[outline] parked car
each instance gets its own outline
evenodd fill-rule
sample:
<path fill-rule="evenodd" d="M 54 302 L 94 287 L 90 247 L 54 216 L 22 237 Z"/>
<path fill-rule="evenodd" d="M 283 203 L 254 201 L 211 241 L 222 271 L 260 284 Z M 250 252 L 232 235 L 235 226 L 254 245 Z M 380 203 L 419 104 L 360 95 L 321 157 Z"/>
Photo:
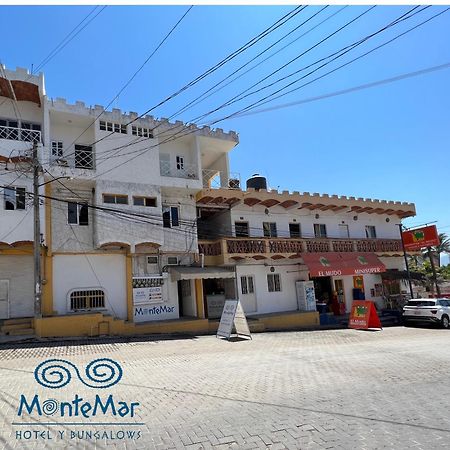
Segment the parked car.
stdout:
<path fill-rule="evenodd" d="M 415 299 L 409 300 L 403 309 L 403 319 L 405 325 L 411 322 L 424 322 L 439 323 L 444 328 L 450 328 L 450 299 L 444 298 L 439 298 L 437 299 Z"/>

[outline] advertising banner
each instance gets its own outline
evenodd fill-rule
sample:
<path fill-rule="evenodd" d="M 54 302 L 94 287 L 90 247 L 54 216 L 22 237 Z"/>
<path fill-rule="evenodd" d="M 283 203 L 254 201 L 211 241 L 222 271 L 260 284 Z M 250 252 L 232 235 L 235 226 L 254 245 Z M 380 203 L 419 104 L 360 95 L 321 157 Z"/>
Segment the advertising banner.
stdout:
<path fill-rule="evenodd" d="M 382 326 L 375 307 L 374 303 L 371 301 L 354 300 L 352 304 L 351 312 L 349 322 L 349 328 L 358 329 L 378 328 L 382 329 Z"/>
<path fill-rule="evenodd" d="M 438 233 L 436 226 L 434 225 L 411 230 L 405 231 L 402 232 L 403 244 L 406 251 L 415 251 L 420 250 L 427 247 L 436 246 L 440 244 Z"/>
<path fill-rule="evenodd" d="M 251 337 L 250 332 L 244 311 L 239 300 L 226 300 L 225 303 L 216 336 L 230 338 L 234 328 L 237 335 L 239 335 Z"/>

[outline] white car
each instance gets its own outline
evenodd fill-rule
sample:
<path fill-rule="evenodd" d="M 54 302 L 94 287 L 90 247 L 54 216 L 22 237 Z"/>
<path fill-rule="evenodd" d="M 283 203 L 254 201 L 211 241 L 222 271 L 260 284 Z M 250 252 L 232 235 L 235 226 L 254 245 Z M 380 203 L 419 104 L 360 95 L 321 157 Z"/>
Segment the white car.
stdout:
<path fill-rule="evenodd" d="M 438 323 L 442 325 L 442 327 L 448 329 L 450 326 L 450 299 L 445 298 L 431 299 L 424 299 L 415 299 L 409 300 L 403 309 L 403 320 L 405 325 L 411 322 L 427 322 Z"/>

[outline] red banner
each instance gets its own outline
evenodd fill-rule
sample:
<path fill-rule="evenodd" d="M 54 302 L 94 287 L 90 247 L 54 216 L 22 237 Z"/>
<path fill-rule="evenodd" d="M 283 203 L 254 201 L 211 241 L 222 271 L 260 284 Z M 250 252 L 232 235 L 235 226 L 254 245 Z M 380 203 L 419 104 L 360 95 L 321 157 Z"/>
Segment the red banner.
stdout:
<path fill-rule="evenodd" d="M 376 310 L 374 303 L 371 301 L 367 301 L 355 300 L 352 304 L 351 312 L 349 322 L 349 328 L 358 329 L 378 328 L 382 328 L 381 323 Z"/>
<path fill-rule="evenodd" d="M 402 232 L 403 244 L 406 251 L 414 251 L 419 250 L 426 247 L 436 246 L 440 244 L 439 238 L 436 225 L 429 226 Z"/>
<path fill-rule="evenodd" d="M 350 252 L 346 253 L 328 252 L 326 253 L 302 253 L 302 258 L 310 273 L 311 277 L 339 276 L 348 275 L 359 275 L 386 272 L 386 269 L 383 263 L 379 260 L 375 254 L 371 253 L 364 253 Z"/>

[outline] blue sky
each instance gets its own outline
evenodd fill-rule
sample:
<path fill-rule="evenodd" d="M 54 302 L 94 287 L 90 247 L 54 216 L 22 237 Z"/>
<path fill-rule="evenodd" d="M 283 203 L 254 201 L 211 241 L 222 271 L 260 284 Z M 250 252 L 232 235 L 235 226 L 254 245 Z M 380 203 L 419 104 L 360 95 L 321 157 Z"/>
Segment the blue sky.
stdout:
<path fill-rule="evenodd" d="M 215 126 L 239 131 L 240 143 L 231 156 L 232 171 L 240 173 L 242 180 L 257 172 L 267 176 L 270 187 L 274 188 L 415 202 L 418 215 L 404 222 L 409 226 L 437 220 L 439 231 L 450 232 L 450 212 L 448 194 L 449 103 L 450 99 L 449 69 L 357 92 L 270 112 L 225 120 Z M 188 6 L 163 6 L 125 7 L 109 6 L 44 67 L 48 96 L 106 106 L 186 10 Z M 144 112 L 186 84 L 275 22 L 295 7 L 195 6 L 127 89 L 112 105 L 125 111 Z M 366 57 L 266 106 L 295 101 L 450 62 L 450 12 L 447 12 Z M 92 10 L 94 6 L 56 7 L 2 7 L 0 11 L 0 28 L 4 37 L 0 59 L 8 68 L 37 66 L 62 39 Z M 318 42 L 369 8 L 365 6 L 332 6 L 321 12 L 266 54 L 270 54 L 300 36 L 297 41 L 236 81 L 190 110 L 173 119 L 188 121 L 220 105 Z M 378 6 L 271 78 L 266 83 L 312 63 L 377 30 L 409 10 L 409 6 Z M 309 6 L 294 18 L 204 80 L 152 112 L 156 117 L 168 117 L 279 39 L 323 7 Z M 435 6 L 375 37 L 315 74 L 321 74 L 384 42 L 444 9 L 443 5 Z M 222 117 L 261 98 L 270 88 L 213 116 Z M 300 35 L 334 13 L 338 14 L 304 36 Z"/>

